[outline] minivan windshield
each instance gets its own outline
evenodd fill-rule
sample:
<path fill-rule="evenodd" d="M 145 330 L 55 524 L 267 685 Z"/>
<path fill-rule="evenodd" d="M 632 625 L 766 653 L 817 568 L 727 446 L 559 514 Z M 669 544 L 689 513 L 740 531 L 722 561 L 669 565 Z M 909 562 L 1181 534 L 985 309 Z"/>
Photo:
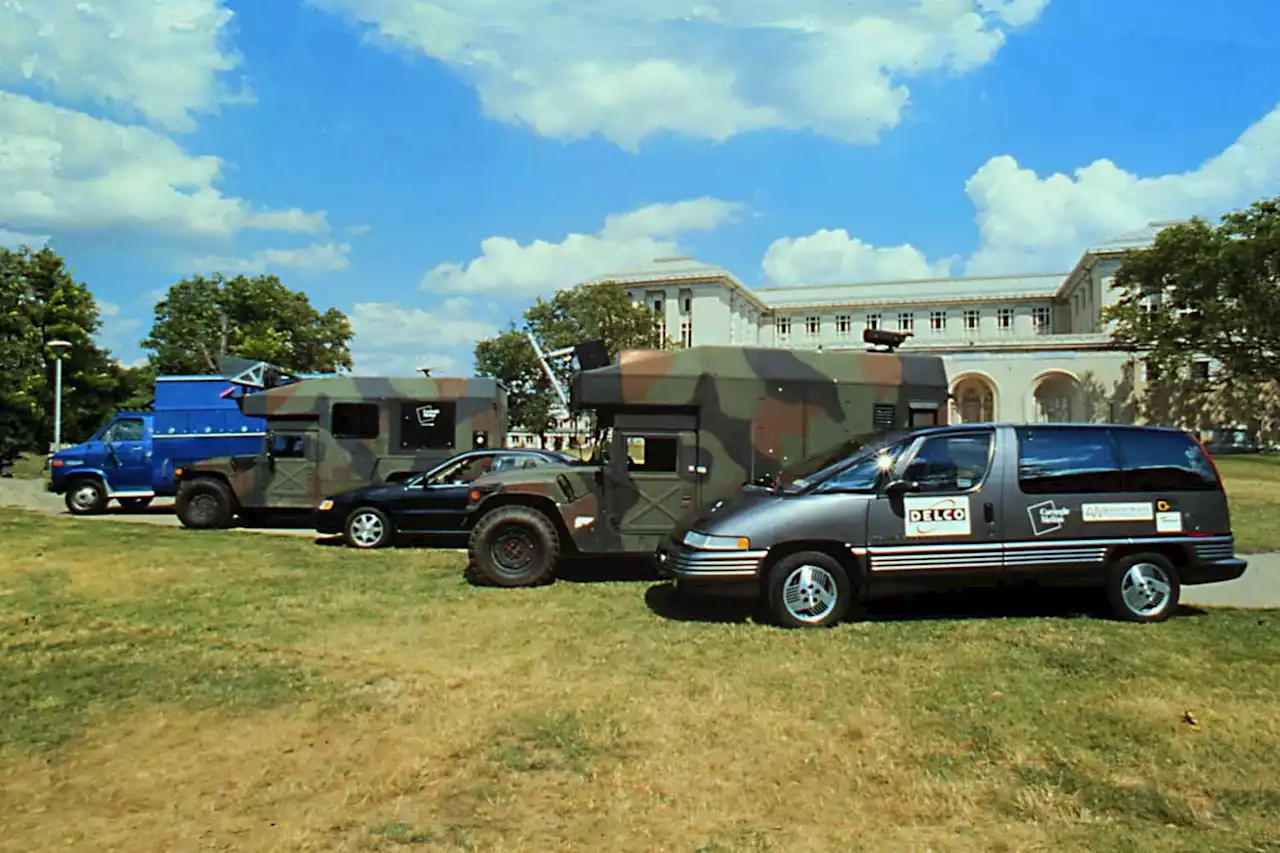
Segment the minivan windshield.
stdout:
<path fill-rule="evenodd" d="M 780 473 L 773 485 L 774 490 L 786 494 L 793 494 L 801 492 L 846 468 L 859 467 L 858 463 L 871 462 L 882 456 L 891 463 L 900 449 L 902 435 L 876 433 L 853 437 L 829 453 L 817 456 Z M 878 466 L 882 470 L 886 462 L 879 462 L 877 466 L 865 466 L 871 473 Z"/>

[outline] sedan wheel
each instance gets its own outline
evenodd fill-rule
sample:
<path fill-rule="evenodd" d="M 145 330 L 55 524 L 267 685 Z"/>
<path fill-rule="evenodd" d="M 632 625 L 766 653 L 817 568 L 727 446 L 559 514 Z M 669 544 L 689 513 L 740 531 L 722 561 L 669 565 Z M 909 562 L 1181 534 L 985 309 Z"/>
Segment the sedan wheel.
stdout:
<path fill-rule="evenodd" d="M 387 516 L 378 509 L 366 507 L 358 509 L 349 516 L 345 528 L 345 539 L 350 546 L 362 549 L 372 549 L 382 547 L 387 544 L 390 538 L 390 525 Z"/>

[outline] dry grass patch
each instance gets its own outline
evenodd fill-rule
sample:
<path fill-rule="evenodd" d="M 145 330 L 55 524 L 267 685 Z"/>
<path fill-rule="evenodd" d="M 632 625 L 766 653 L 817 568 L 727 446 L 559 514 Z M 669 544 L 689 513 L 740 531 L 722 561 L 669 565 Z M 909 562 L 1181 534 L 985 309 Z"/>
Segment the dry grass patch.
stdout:
<path fill-rule="evenodd" d="M 464 583 L 458 556 L 419 548 L 360 553 L 293 540 L 156 529 L 140 540 L 128 524 L 92 524 L 99 557 L 119 564 L 188 566 L 124 598 L 76 579 L 86 525 L 19 515 L 0 521 L 0 533 L 25 569 L 5 570 L 0 610 L 0 794 L 14 815 L 0 849 L 169 850 L 201 847 L 243 850 L 702 850 L 1248 850 L 1279 838 L 1280 616 L 1222 611 L 1143 628 L 1076 616 L 1060 605 L 1028 617 L 957 604 L 954 617 L 920 621 L 889 613 L 828 632 L 789 632 L 763 626 L 732 610 L 672 618 L 660 585 L 560 583 L 536 590 L 475 589 Z M 1185 710 L 1198 714 L 1199 732 L 1181 721 Z"/>

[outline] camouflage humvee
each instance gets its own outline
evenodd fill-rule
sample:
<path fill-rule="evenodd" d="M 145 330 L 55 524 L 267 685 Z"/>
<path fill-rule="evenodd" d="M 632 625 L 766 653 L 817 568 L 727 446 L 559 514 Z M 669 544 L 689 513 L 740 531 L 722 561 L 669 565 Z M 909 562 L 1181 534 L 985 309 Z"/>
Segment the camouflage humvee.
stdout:
<path fill-rule="evenodd" d="M 691 514 L 780 469 L 833 450 L 855 437 L 945 422 L 949 393 L 944 365 L 940 357 L 889 352 L 811 351 L 725 346 L 698 346 L 676 351 L 631 351 L 620 353 L 614 364 L 578 372 L 571 381 L 571 408 L 594 411 L 605 438 L 593 465 L 486 475 L 475 481 L 468 513 L 470 573 L 485 582 L 505 586 L 526 586 L 549 580 L 561 555 L 652 554 L 662 536 Z"/>
<path fill-rule="evenodd" d="M 507 400 L 505 389 L 496 380 L 485 378 L 401 378 L 333 376 L 303 379 L 247 393 L 237 399 L 243 414 L 265 418 L 266 434 L 263 450 L 257 455 L 204 459 L 177 472 L 180 483 L 175 503 L 181 524 L 190 528 L 225 527 L 235 516 L 274 510 L 313 510 L 324 496 L 360 486 L 404 479 L 464 450 L 506 444 Z"/>

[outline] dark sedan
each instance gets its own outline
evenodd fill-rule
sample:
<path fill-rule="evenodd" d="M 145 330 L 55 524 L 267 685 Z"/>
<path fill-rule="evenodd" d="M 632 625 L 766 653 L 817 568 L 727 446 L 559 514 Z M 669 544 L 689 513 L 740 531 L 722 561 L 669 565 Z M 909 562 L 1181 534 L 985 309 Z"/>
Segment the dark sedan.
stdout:
<path fill-rule="evenodd" d="M 465 541 L 466 532 L 462 527 L 471 483 L 482 474 L 525 468 L 584 464 L 578 459 L 564 452 L 533 449 L 489 449 L 463 452 L 454 456 L 432 469 L 399 482 L 370 485 L 325 498 L 317 507 L 315 526 L 318 533 L 332 535 L 341 534 L 349 546 L 364 549 L 383 547 L 399 536 L 420 536 Z"/>

